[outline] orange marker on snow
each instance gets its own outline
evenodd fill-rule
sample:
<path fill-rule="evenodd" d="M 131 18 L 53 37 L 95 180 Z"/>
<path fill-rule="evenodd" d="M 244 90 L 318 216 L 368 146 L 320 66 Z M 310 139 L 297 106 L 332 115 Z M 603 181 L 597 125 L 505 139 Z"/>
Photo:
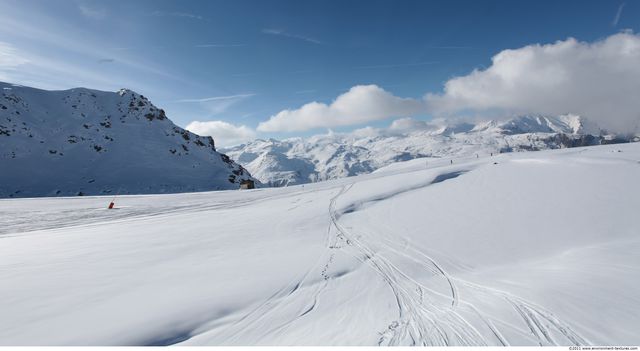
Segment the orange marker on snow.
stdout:
<path fill-rule="evenodd" d="M 108 207 L 108 209 L 114 209 L 115 201 L 115 200 L 119 194 L 120 193 L 120 189 L 118 189 L 118 192 L 116 194 L 113 198 Z"/>

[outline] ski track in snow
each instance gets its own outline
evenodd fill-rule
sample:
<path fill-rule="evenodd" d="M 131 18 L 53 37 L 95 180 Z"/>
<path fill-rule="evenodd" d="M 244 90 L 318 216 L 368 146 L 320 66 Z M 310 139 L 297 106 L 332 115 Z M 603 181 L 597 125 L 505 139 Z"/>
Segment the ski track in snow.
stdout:
<path fill-rule="evenodd" d="M 147 343 L 155 345 L 170 345 L 186 343 L 200 337 L 206 342 L 221 345 L 265 345 L 291 342 L 290 332 L 298 332 L 314 322 L 319 310 L 337 315 L 344 302 L 322 298 L 331 292 L 351 302 L 347 285 L 356 274 L 371 270 L 390 291 L 395 315 L 384 316 L 375 322 L 379 329 L 366 330 L 380 346 L 418 345 L 423 346 L 455 345 L 468 346 L 501 345 L 587 345 L 592 343 L 568 323 L 543 306 L 508 291 L 473 282 L 450 272 L 449 268 L 471 269 L 449 257 L 442 257 L 434 250 L 413 245 L 403 231 L 401 223 L 381 222 L 381 228 L 367 229 L 365 220 L 353 221 L 355 227 L 348 226 L 343 219 L 353 216 L 371 216 L 367 208 L 384 202 L 393 208 L 395 201 L 415 190 L 440 184 L 473 172 L 483 161 L 471 160 L 462 166 L 429 168 L 427 178 L 422 178 L 424 169 L 390 170 L 361 177 L 355 183 L 351 179 L 320 184 L 316 187 L 249 191 L 237 196 L 222 195 L 214 202 L 203 193 L 183 202 L 125 207 L 118 211 L 91 208 L 80 211 L 68 208 L 45 212 L 39 217 L 35 211 L 9 218 L 0 232 L 0 239 L 18 236 L 47 235 L 45 229 L 99 226 L 105 224 L 211 211 L 222 211 L 285 198 L 292 199 L 283 210 L 293 211 L 314 201 L 328 201 L 326 234 L 317 258 L 306 261 L 310 265 L 298 271 L 304 273 L 282 280 L 283 285 L 267 298 L 263 295 L 248 307 L 206 320 L 178 331 L 175 335 L 158 334 Z M 365 183 L 394 175 L 409 175 L 400 190 L 388 191 Z M 360 186 L 368 186 L 365 199 L 350 200 Z M 357 263 L 342 269 L 339 262 L 346 257 Z M 286 231 L 285 219 L 274 224 L 275 231 Z M 574 155 L 585 150 L 565 151 L 566 155 Z M 317 193 L 313 199 L 302 197 L 310 193 Z M 517 163 L 526 164 L 529 160 L 522 158 Z M 138 200 L 145 196 L 130 196 Z M 54 201 L 72 200 L 60 198 Z M 78 226 L 79 218 L 84 224 Z"/>
<path fill-rule="evenodd" d="M 476 346 L 481 345 L 511 345 L 495 323 L 504 324 L 523 333 L 530 333 L 532 341 L 540 345 L 565 345 L 567 341 L 574 345 L 588 344 L 587 340 L 572 331 L 571 327 L 543 308 L 510 293 L 479 285 L 451 276 L 432 258 L 407 244 L 402 244 L 387 237 L 378 242 L 386 250 L 418 264 L 430 274 L 447 282 L 451 294 L 446 295 L 413 279 L 383 254 L 370 248 L 368 241 L 376 239 L 345 228 L 339 221 L 341 216 L 357 211 L 364 203 L 345 205 L 342 210 L 337 210 L 337 201 L 353 187 L 352 183 L 341 187 L 337 194 L 329 200 L 329 224 L 325 241 L 326 249 L 301 278 L 294 280 L 236 321 L 219 329 L 218 339 L 229 345 L 244 343 L 258 344 L 275 336 L 286 334 L 288 328 L 305 317 L 309 317 L 320 302 L 320 297 L 329 284 L 341 284 L 335 280 L 347 274 L 332 275 L 328 273 L 335 255 L 335 250 L 342 250 L 372 268 L 387 283 L 393 294 L 398 310 L 398 319 L 390 322 L 386 329 L 378 332 L 379 336 L 378 346 L 416 345 L 427 346 L 450 345 Z M 495 320 L 471 303 L 460 299 L 459 286 L 481 293 L 498 297 L 513 308 L 522 319 L 523 327 Z M 440 174 L 421 188 L 460 176 L 464 170 Z M 369 201 L 379 201 L 383 199 L 379 196 Z M 274 325 L 272 321 L 284 321 Z M 385 198 L 390 198 L 400 193 L 396 193 Z M 483 334 L 478 328 L 488 332 Z"/>
<path fill-rule="evenodd" d="M 313 313 L 319 304 L 321 295 L 329 284 L 341 284 L 335 280 L 347 274 L 332 275 L 328 273 L 337 249 L 347 253 L 373 269 L 386 283 L 392 292 L 398 309 L 398 318 L 390 322 L 384 330 L 377 332 L 379 336 L 378 345 L 383 346 L 415 345 L 426 346 L 453 345 L 471 346 L 486 345 L 510 345 L 509 341 L 496 325 L 516 330 L 521 334 L 529 334 L 530 341 L 539 345 L 581 345 L 590 344 L 587 340 L 573 331 L 571 327 L 540 306 L 507 292 L 472 283 L 449 275 L 436 260 L 411 246 L 408 242 L 400 243 L 398 232 L 379 237 L 369 236 L 344 227 L 339 221 L 342 216 L 354 213 L 368 204 L 390 199 L 404 193 L 455 178 L 469 171 L 469 169 L 439 173 L 431 180 L 394 193 L 378 195 L 363 202 L 351 203 L 337 209 L 337 203 L 356 183 L 345 184 L 330 200 L 328 210 L 329 224 L 325 241 L 326 249 L 301 278 L 294 280 L 239 319 L 214 331 L 223 344 L 260 344 L 266 340 L 277 340 L 277 336 L 285 335 L 288 328 Z M 522 325 L 516 325 L 493 318 L 478 307 L 460 297 L 460 288 L 482 294 L 497 297 L 512 308 L 521 319 Z M 412 278 L 381 251 L 387 251 L 417 264 L 430 274 L 449 285 L 449 294 L 445 294 Z M 377 251 L 370 248 L 373 242 L 384 250 Z M 273 321 L 285 321 L 274 324 Z M 206 209 L 218 208 L 214 206 Z"/>
<path fill-rule="evenodd" d="M 446 296 L 414 280 L 383 255 L 372 250 L 366 241 L 373 238 L 362 235 L 355 235 L 339 223 L 339 218 L 344 214 L 354 212 L 353 205 L 346 206 L 347 210 L 336 211 L 337 198 L 349 191 L 354 183 L 343 187 L 338 195 L 332 199 L 329 208 L 332 224 L 349 245 L 357 250 L 362 261 L 368 263 L 387 283 L 395 296 L 398 308 L 399 319 L 390 323 L 387 330 L 382 332 L 378 344 L 387 346 L 410 345 L 434 346 L 441 345 L 509 345 L 508 341 L 493 324 L 490 317 L 485 315 L 473 304 L 459 300 L 457 284 L 485 293 L 497 296 L 508 302 L 520 316 L 536 342 L 540 345 L 565 345 L 567 342 L 559 342 L 553 334 L 557 334 L 574 345 L 584 345 L 589 343 L 586 339 L 574 332 L 571 327 L 543 308 L 521 298 L 506 292 L 486 287 L 449 276 L 436 261 L 423 253 L 408 246 L 399 247 L 398 243 L 388 239 L 384 239 L 383 247 L 419 264 L 431 273 L 440 276 L 447 281 L 451 290 L 451 296 Z M 494 338 L 489 340 L 481 334 L 475 326 L 461 315 L 461 311 L 471 315 L 475 314 L 490 331 Z M 439 174 L 429 185 L 441 182 L 456 177 L 464 172 Z"/>
<path fill-rule="evenodd" d="M 349 272 L 343 272 L 333 275 L 328 272 L 334 258 L 334 251 L 337 247 L 335 233 L 329 225 L 325 241 L 326 248 L 316 261 L 300 279 L 295 279 L 242 317 L 221 329 L 219 338 L 223 343 L 231 345 L 241 343 L 247 344 L 249 335 L 260 335 L 252 340 L 252 344 L 259 343 L 267 337 L 271 338 L 275 335 L 281 335 L 285 333 L 288 327 L 300 319 L 312 313 L 319 303 L 319 298 L 323 290 L 335 279 L 345 275 Z M 342 188 L 339 193 L 330 200 L 331 203 L 346 190 Z M 274 325 L 272 321 L 282 321 L 286 321 Z"/>

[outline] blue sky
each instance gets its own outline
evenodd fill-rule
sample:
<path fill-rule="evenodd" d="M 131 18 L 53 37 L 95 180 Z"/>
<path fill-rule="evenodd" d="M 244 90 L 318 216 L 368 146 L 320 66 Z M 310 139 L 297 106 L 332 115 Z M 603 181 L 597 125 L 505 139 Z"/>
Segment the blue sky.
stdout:
<path fill-rule="evenodd" d="M 0 0 L 0 80 L 49 89 L 64 89 L 79 86 L 108 90 L 126 87 L 148 96 L 156 105 L 165 109 L 172 120 L 183 127 L 194 121 L 224 121 L 236 127 L 244 125 L 253 137 L 282 137 L 314 134 L 327 129 L 319 127 L 294 131 L 270 130 L 255 131 L 259 124 L 286 109 L 296 109 L 312 101 L 329 103 L 354 86 L 374 85 L 395 96 L 418 100 L 427 93 L 440 93 L 448 79 L 491 67 L 491 57 L 504 50 L 539 43 L 552 43 L 572 37 L 585 42 L 602 40 L 621 31 L 636 32 L 640 24 L 640 1 L 406 1 L 178 1 Z M 390 124 L 391 119 L 381 117 L 375 120 L 334 125 L 335 129 L 346 131 L 366 125 L 381 126 Z M 410 112 L 413 117 L 427 119 L 434 114 L 423 110 Z"/>

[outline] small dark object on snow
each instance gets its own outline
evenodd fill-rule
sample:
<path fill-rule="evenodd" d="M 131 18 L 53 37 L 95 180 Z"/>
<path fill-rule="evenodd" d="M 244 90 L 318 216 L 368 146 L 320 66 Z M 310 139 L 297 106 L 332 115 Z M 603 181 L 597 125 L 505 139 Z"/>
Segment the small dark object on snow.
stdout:
<path fill-rule="evenodd" d="M 114 202 L 113 201 L 111 202 L 110 203 L 108 207 L 108 209 L 113 209 L 114 207 Z"/>
<path fill-rule="evenodd" d="M 255 184 L 254 181 L 249 179 L 250 180 L 241 180 L 240 185 L 240 189 L 253 189 L 255 188 Z"/>
<path fill-rule="evenodd" d="M 496 165 L 499 163 L 495 162 L 492 164 Z"/>

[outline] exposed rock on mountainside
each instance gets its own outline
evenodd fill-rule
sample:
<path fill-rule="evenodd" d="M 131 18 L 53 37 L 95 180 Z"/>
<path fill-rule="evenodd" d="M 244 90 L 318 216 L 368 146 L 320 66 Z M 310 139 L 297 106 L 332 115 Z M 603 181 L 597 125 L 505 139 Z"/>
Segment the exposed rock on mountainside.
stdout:
<path fill-rule="evenodd" d="M 80 88 L 62 91 L 47 91 L 4 83 L 0 83 L 0 190 L 0 197 L 62 196 L 107 194 L 164 193 L 229 189 L 237 189 L 241 180 L 252 179 L 248 171 L 225 155 L 217 152 L 212 138 L 199 136 L 177 126 L 170 121 L 163 110 L 156 107 L 145 97 L 129 90 L 123 89 L 117 92 L 106 92 Z"/>

